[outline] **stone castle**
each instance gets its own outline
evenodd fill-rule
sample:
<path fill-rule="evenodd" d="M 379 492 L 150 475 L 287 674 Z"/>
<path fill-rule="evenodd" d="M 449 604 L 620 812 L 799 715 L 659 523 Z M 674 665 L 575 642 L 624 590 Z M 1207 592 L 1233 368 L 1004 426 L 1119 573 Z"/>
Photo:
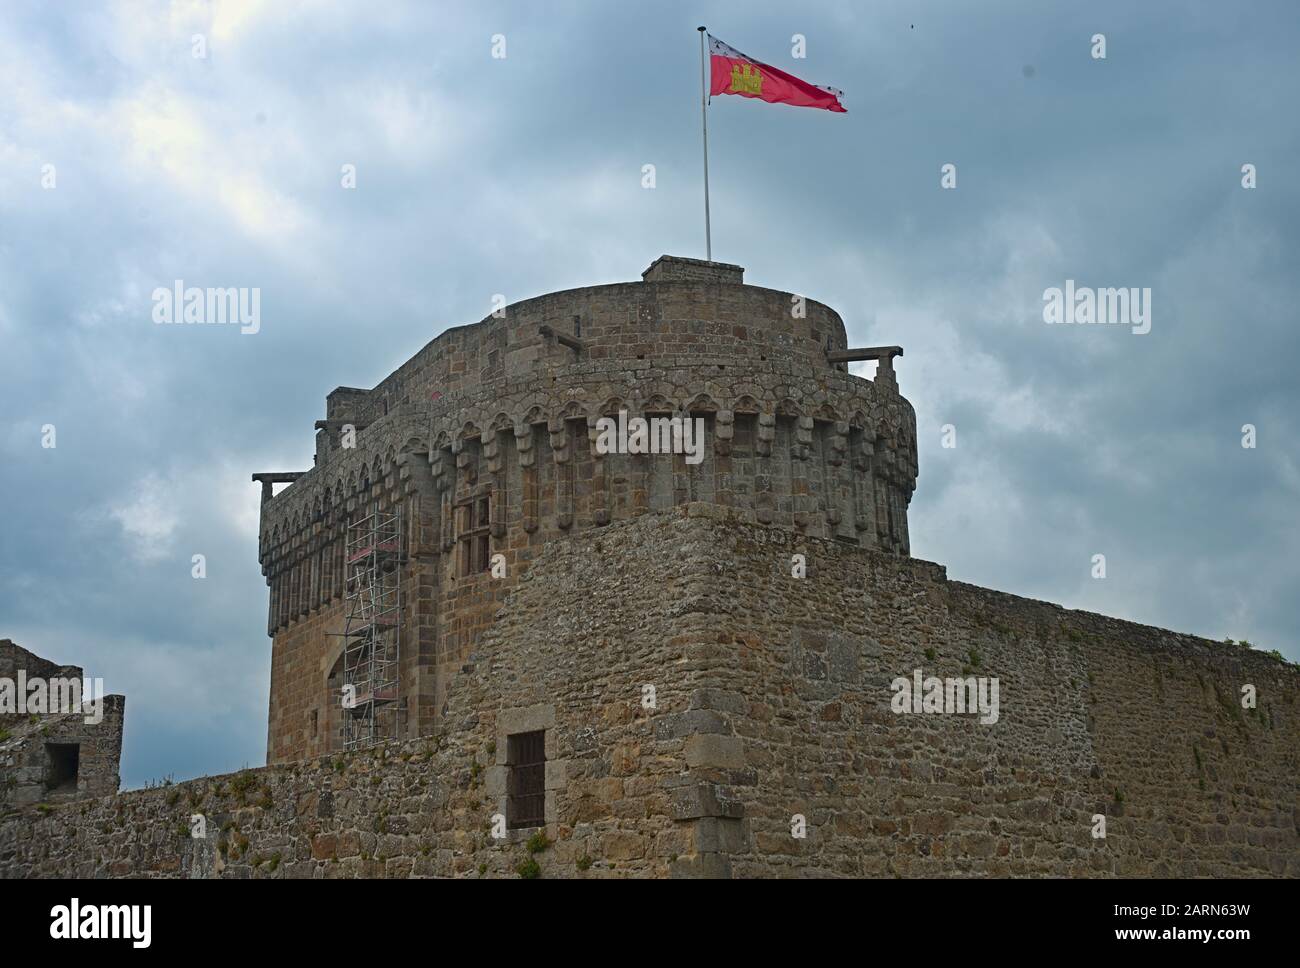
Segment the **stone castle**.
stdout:
<path fill-rule="evenodd" d="M 695 502 L 726 509 L 741 519 L 863 548 L 908 554 L 906 509 L 916 482 L 915 416 L 898 391 L 891 363 L 901 348 L 849 350 L 841 317 L 821 303 L 743 284 L 741 267 L 664 256 L 643 273 L 643 282 L 590 287 L 547 295 L 503 308 L 500 317 L 446 331 L 371 391 L 340 387 L 327 396 L 326 419 L 317 423 L 315 467 L 305 473 L 255 475 L 264 484 L 260 557 L 270 588 L 269 630 L 273 645 L 268 761 L 281 763 L 342 749 L 348 524 L 371 513 L 402 510 L 405 551 L 400 578 L 403 599 L 397 736 L 415 737 L 432 731 L 447 700 L 450 682 L 548 541 Z M 620 415 L 699 418 L 704 425 L 704 460 L 690 463 L 684 455 L 601 453 L 594 445 L 598 418 Z M 848 360 L 879 359 L 874 382 L 848 375 Z M 272 497 L 272 483 L 290 480 L 293 485 Z M 488 566 L 498 553 L 498 574 Z"/>
<path fill-rule="evenodd" d="M 261 564 L 269 586 L 272 653 L 267 767 L 14 816 L 0 823 L 0 875 L 229 877 L 1300 876 L 1300 669 L 1272 655 L 951 582 L 941 566 L 910 558 L 906 511 L 917 480 L 915 415 L 895 381 L 896 346 L 852 349 L 836 312 L 803 296 L 744 285 L 741 267 L 663 256 L 636 282 L 563 291 L 503 307 L 482 322 L 445 331 L 376 387 L 330 392 L 310 471 L 262 474 Z M 598 446 L 603 419 L 700 421 L 703 450 L 690 455 Z M 898 681 L 939 682 L 939 702 L 898 703 Z M 853 360 L 877 361 L 872 380 L 847 373 Z M 996 689 L 992 716 L 982 702 L 988 684 Z"/>

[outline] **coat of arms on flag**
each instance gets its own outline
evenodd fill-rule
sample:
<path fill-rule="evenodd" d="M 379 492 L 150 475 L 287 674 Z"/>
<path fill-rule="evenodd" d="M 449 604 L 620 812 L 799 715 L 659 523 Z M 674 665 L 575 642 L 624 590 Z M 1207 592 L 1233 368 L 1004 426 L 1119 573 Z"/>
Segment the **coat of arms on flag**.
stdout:
<path fill-rule="evenodd" d="M 811 84 L 788 73 L 749 57 L 709 34 L 707 38 L 711 65 L 711 80 L 710 95 L 733 94 L 770 102 L 817 108 L 842 113 L 846 111 L 841 102 L 844 93 L 834 88 Z"/>

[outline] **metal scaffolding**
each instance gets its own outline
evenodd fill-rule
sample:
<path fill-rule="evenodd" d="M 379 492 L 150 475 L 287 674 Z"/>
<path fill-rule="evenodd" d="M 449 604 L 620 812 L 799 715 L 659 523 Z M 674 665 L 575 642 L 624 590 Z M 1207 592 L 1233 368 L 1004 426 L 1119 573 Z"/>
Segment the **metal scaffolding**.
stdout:
<path fill-rule="evenodd" d="M 382 512 L 376 507 L 367 515 L 349 526 L 345 551 L 347 615 L 344 636 L 344 744 L 346 750 L 356 750 L 400 737 L 399 675 L 402 601 L 400 567 L 403 560 L 401 508 Z"/>

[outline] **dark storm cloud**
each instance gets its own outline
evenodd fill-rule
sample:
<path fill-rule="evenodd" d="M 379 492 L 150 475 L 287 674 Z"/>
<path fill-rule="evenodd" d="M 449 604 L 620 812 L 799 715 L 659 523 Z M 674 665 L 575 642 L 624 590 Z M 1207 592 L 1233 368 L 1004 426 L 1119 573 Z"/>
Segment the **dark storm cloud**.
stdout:
<path fill-rule="evenodd" d="M 915 555 L 945 563 L 954 578 L 1177 629 L 1247 639 L 1299 659 L 1296 386 L 1300 349 L 1292 289 L 1300 211 L 1294 182 L 1297 13 L 1292 4 L 997 5 L 603 5 L 117 4 L 65 12 L 35 2 L 8 10 L 0 38 L 0 380 L 3 384 L 0 633 L 57 660 L 78 662 L 128 696 L 125 781 L 213 772 L 263 760 L 269 665 L 265 589 L 256 561 L 257 493 L 250 472 L 310 466 L 313 423 L 335 384 L 372 385 L 445 327 L 482 319 L 495 292 L 513 300 L 560 288 L 633 278 L 661 252 L 702 256 L 697 22 L 740 49 L 846 91 L 847 116 L 716 98 L 710 119 L 715 258 L 745 264 L 749 282 L 804 293 L 841 311 L 854 343 L 901 343 L 900 386 L 917 408 L 922 470 L 911 516 Z M 261 287 L 262 331 L 154 326 L 149 294 L 178 278 L 190 285 Z M 1152 332 L 1043 324 L 1042 291 L 1072 278 L 1082 285 L 1151 287 Z M 807 35 L 808 60 L 790 61 L 791 34 Z M 939 189 L 939 167 L 957 164 L 958 189 Z M 1239 168 L 1256 163 L 1261 187 L 1242 190 Z M 357 165 L 358 190 L 339 188 L 341 164 Z M 1107 34 L 1107 60 L 1087 55 L 1094 32 Z M 1240 448 L 1241 424 L 1258 426 L 1258 449 Z M 190 578 L 192 554 L 207 556 L 208 578 Z M 1108 579 L 1088 576 L 1096 553 L 1107 555 Z M 507 36 L 506 60 L 489 57 L 494 33 Z M 38 446 L 45 423 L 57 426 L 57 449 Z M 206 35 L 208 58 L 191 57 L 192 34 Z M 642 165 L 656 165 L 657 188 L 641 189 Z M 940 448 L 942 425 L 956 426 L 958 447 Z M 57 189 L 40 188 L 44 164 L 57 167 Z"/>

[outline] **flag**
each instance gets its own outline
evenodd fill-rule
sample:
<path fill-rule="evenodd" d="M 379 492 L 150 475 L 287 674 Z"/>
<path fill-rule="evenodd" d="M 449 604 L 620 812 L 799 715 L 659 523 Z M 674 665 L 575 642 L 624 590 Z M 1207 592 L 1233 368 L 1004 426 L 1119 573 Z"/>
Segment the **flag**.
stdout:
<path fill-rule="evenodd" d="M 711 95 L 736 94 L 769 102 L 824 109 L 842 113 L 846 111 L 840 102 L 843 92 L 833 88 L 814 85 L 778 69 L 754 60 L 710 35 L 708 39 L 711 65 Z"/>

